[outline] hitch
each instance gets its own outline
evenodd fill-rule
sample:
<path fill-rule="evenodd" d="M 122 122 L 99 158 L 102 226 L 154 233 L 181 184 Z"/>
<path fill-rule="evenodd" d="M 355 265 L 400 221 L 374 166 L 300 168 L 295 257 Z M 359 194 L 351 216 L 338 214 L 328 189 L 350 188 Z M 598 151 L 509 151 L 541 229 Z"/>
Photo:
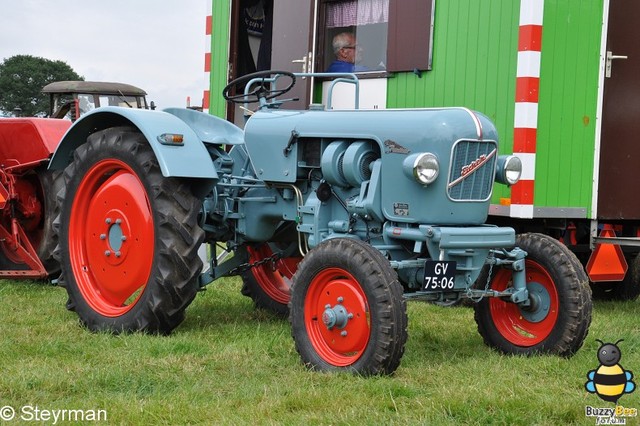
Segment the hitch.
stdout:
<path fill-rule="evenodd" d="M 16 188 L 16 177 L 2 169 L 0 173 L 0 211 L 8 222 L 7 224 L 0 224 L 0 242 L 4 243 L 5 251 L 4 256 L 8 256 L 12 262 L 19 263 L 27 266 L 23 269 L 9 269 L 0 271 L 0 277 L 27 277 L 40 279 L 46 278 L 48 274 L 34 247 L 30 241 L 23 227 L 17 218 L 16 209 L 15 205 L 17 201 L 18 195 Z"/>
<path fill-rule="evenodd" d="M 487 287 L 483 290 L 469 290 L 468 295 L 471 298 L 476 295 L 482 297 L 482 296 L 497 297 L 510 300 L 510 301 L 523 307 L 528 307 L 531 303 L 528 290 L 527 291 L 525 260 L 528 253 L 518 248 L 509 251 L 504 249 L 492 252 L 492 255 L 486 260 L 490 267 L 490 271 L 488 277 Z M 495 265 L 512 271 L 512 278 L 513 286 L 501 292 L 488 289 L 491 278 L 491 271 Z"/>
<path fill-rule="evenodd" d="M 16 218 L 11 218 L 11 231 L 0 225 L 0 241 L 4 242 L 6 248 L 14 258 L 18 259 L 28 267 L 23 270 L 4 270 L 0 271 L 0 277 L 20 277 L 45 278 L 48 276 L 46 269 L 39 258 L 36 251 L 30 242 L 23 228 Z"/>

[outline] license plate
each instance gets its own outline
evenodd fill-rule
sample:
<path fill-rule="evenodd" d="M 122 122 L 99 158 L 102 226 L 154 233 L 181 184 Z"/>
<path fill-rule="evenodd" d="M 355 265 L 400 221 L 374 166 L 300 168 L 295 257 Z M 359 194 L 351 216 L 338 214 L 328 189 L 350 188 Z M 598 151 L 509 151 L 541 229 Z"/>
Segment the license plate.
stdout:
<path fill-rule="evenodd" d="M 423 288 L 424 291 L 440 291 L 453 290 L 455 286 L 456 262 L 454 261 L 439 261 L 428 260 L 425 262 Z"/>

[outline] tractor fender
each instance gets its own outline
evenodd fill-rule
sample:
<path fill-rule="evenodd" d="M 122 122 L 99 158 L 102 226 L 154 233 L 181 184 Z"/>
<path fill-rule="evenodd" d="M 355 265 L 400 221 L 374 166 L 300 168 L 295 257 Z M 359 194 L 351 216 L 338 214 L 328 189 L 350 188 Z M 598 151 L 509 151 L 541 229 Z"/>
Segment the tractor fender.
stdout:
<path fill-rule="evenodd" d="M 102 107 L 83 115 L 65 134 L 57 147 L 49 165 L 49 169 L 63 169 L 71 162 L 73 152 L 77 147 L 86 142 L 88 136 L 93 133 L 113 127 L 126 126 L 132 126 L 138 129 L 146 138 L 152 148 L 157 159 L 163 176 L 210 179 L 217 180 L 218 176 L 209 154 L 204 144 L 192 127 L 177 116 L 168 112 L 116 107 Z M 165 133 L 183 135 L 183 145 L 176 146 L 163 145 L 157 138 Z"/>
<path fill-rule="evenodd" d="M 206 144 L 223 145 L 235 145 L 244 144 L 244 131 L 232 123 L 216 116 L 185 108 L 166 108 L 164 111 L 176 116 L 186 123 L 197 135 L 200 140 Z"/>

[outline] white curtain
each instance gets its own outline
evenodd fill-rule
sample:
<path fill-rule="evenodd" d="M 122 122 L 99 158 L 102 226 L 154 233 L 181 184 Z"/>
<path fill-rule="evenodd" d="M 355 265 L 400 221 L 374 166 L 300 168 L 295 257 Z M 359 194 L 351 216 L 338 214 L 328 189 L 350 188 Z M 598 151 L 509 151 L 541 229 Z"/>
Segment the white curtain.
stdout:
<path fill-rule="evenodd" d="M 327 28 L 354 26 L 388 22 L 389 0 L 349 0 L 351 1 L 333 2 L 328 4 L 326 13 L 327 17 Z"/>

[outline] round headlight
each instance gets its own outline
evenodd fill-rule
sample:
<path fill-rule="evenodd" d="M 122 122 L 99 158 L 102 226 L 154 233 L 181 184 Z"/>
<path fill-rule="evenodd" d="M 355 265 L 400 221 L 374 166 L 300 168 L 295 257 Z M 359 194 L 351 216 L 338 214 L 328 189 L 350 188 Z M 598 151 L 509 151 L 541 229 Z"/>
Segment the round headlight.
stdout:
<path fill-rule="evenodd" d="M 519 181 L 522 173 L 522 163 L 519 157 L 511 156 L 507 160 L 505 166 L 505 179 L 509 185 L 513 185 Z"/>
<path fill-rule="evenodd" d="M 520 158 L 512 155 L 507 156 L 500 156 L 498 162 L 498 174 L 497 178 L 498 182 L 511 186 L 518 182 L 520 180 L 522 172 L 522 163 Z"/>
<path fill-rule="evenodd" d="M 427 185 L 433 183 L 439 175 L 439 164 L 436 156 L 431 153 L 422 153 L 416 157 L 413 166 L 413 176 L 420 184 Z"/>

